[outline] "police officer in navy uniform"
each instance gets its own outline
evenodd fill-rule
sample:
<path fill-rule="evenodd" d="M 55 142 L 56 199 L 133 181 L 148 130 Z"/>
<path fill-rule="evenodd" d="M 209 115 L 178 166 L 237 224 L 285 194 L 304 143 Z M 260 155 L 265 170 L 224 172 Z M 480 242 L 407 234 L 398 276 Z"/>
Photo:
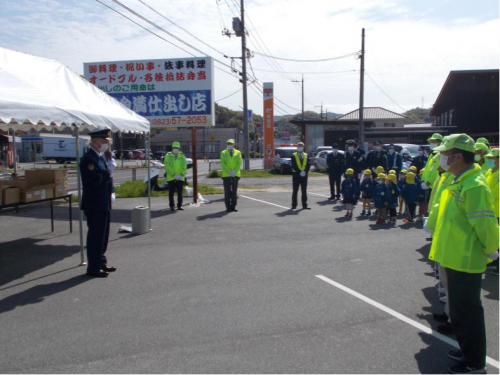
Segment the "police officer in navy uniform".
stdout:
<path fill-rule="evenodd" d="M 347 150 L 345 153 L 345 166 L 346 170 L 350 168 L 354 170 L 354 179 L 359 187 L 360 176 L 359 176 L 362 170 L 364 158 L 360 151 L 356 150 L 357 144 L 356 140 L 351 139 L 346 141 L 347 146 Z"/>
<path fill-rule="evenodd" d="M 326 161 L 327 162 L 329 179 L 330 189 L 330 197 L 327 199 L 331 200 L 335 199 L 339 200 L 340 196 L 341 178 L 345 171 L 344 157 L 344 153 L 339 150 L 339 146 L 336 142 L 332 146 L 333 152 L 328 153 Z"/>
<path fill-rule="evenodd" d="M 111 131 L 106 129 L 89 132 L 91 138 L 90 147 L 86 154 L 82 157 L 79 166 L 81 174 L 83 190 L 82 195 L 81 208 L 87 218 L 88 233 L 87 234 L 87 258 L 88 262 L 87 275 L 94 277 L 107 277 L 110 272 L 117 271 L 115 267 L 108 266 L 105 254 L 108 242 L 110 222 L 111 198 L 113 186 L 111 175 L 104 153 L 109 150 L 109 141 L 107 138 L 111 136 Z"/>
<path fill-rule="evenodd" d="M 373 148 L 368 154 L 366 162 L 366 167 L 372 171 L 372 177 L 377 178 L 376 169 L 378 166 L 382 166 L 384 169 L 384 171 L 387 171 L 387 152 L 383 148 L 383 142 L 380 140 L 373 142 Z"/>
<path fill-rule="evenodd" d="M 428 158 L 428 157 L 425 153 L 425 148 L 421 146 L 418 149 L 418 151 L 419 155 L 415 156 L 412 160 L 411 166 L 415 166 L 417 169 L 417 175 L 419 174 L 421 169 L 426 167 L 425 166 L 427 162 Z"/>

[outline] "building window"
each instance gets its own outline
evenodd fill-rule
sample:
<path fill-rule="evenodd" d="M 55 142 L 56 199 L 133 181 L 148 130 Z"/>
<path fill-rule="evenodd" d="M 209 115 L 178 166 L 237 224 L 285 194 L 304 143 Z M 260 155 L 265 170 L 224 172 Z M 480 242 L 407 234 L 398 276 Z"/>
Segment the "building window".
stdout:
<path fill-rule="evenodd" d="M 386 128 L 393 127 L 395 127 L 396 124 L 394 123 L 384 123 L 384 125 L 382 125 Z"/>

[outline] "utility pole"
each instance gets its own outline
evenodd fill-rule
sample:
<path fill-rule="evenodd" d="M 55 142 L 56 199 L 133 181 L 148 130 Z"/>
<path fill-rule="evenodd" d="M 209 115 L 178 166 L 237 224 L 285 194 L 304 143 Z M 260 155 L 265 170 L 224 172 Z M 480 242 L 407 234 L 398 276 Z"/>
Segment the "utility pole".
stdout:
<path fill-rule="evenodd" d="M 304 78 L 302 73 L 302 80 L 300 81 L 296 80 L 292 80 L 292 82 L 296 82 L 301 83 L 302 93 L 302 119 L 303 123 L 305 120 L 304 103 Z M 300 140 L 305 141 L 305 133 L 304 135 L 305 129 L 305 125 L 304 122 L 301 127 L 302 139 Z"/>
<path fill-rule="evenodd" d="M 242 40 L 242 73 L 243 95 L 244 119 L 244 170 L 250 170 L 249 151 L 249 135 L 248 112 L 247 82 L 246 61 L 246 54 L 247 56 L 246 43 L 245 21 L 244 14 L 244 0 L 241 0 L 241 18 Z"/>
<path fill-rule="evenodd" d="M 364 104 L 364 69 L 365 47 L 365 30 L 363 27 L 362 32 L 362 45 L 360 59 L 360 65 L 361 63 L 360 72 L 360 86 L 359 109 L 359 143 L 361 147 L 364 142 L 364 120 L 363 116 Z"/>
<path fill-rule="evenodd" d="M 315 108 L 319 108 L 319 107 L 321 108 L 320 119 L 323 120 L 323 103 L 321 103 L 321 106 L 315 106 Z"/>

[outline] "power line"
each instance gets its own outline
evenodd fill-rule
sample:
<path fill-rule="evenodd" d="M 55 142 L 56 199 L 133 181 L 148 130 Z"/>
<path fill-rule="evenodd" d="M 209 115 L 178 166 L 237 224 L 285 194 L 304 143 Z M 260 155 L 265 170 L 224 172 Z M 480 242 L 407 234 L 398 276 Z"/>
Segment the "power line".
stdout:
<path fill-rule="evenodd" d="M 240 88 L 240 89 L 229 95 L 224 97 L 217 100 L 215 100 L 215 102 L 219 102 L 228 98 L 240 92 L 241 90 L 242 92 L 242 88 Z"/>
<path fill-rule="evenodd" d="M 360 70 L 354 69 L 352 70 L 335 71 L 329 72 L 287 72 L 285 73 L 294 74 L 306 74 L 311 75 L 330 74 L 349 73 L 353 72 L 357 72 Z M 256 68 L 253 70 L 260 71 L 275 73 L 280 73 L 273 70 L 269 70 L 259 69 Z"/>
<path fill-rule="evenodd" d="M 397 103 L 381 88 L 373 79 L 368 73 L 365 69 L 365 73 L 369 78 L 377 87 L 388 99 L 402 110 L 405 112 L 407 111 Z"/>
<path fill-rule="evenodd" d="M 264 54 L 258 52 L 254 52 L 254 54 L 272 58 L 280 60 L 290 61 L 297 62 L 319 62 L 330 61 L 359 55 L 359 51 L 351 53 L 341 56 L 335 57 L 322 59 L 304 60 L 285 58 L 277 57 Z"/>

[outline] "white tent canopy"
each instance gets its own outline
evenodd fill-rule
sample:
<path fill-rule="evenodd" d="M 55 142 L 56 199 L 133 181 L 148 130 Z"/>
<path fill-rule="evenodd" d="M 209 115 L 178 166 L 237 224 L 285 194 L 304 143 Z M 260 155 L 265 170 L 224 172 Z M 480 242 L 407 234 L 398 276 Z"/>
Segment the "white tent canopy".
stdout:
<path fill-rule="evenodd" d="M 75 135 L 78 139 L 80 129 L 109 129 L 114 132 L 137 133 L 145 133 L 149 136 L 150 125 L 148 120 L 132 111 L 57 61 L 47 59 L 10 50 L 0 47 L 0 130 L 27 130 L 32 127 L 37 130 L 70 127 L 76 127 Z M 82 216 L 79 210 L 80 241 L 82 265 L 84 265 Z M 78 192 L 79 198 L 81 193 L 80 184 L 80 174 L 78 169 Z M 150 184 L 148 184 L 148 205 L 150 208 Z M 149 166 L 149 151 L 148 152 L 148 177 L 150 173 Z M 77 148 L 76 156 L 79 162 L 79 154 Z M 149 150 L 149 137 L 146 148 Z"/>
<path fill-rule="evenodd" d="M 71 126 L 90 129 L 107 128 L 115 132 L 148 133 L 150 128 L 149 121 L 126 107 L 57 61 L 47 59 L 10 50 L 0 47 L 0 128 L 5 130 L 15 127 L 26 130 L 34 125 L 38 129 Z"/>

